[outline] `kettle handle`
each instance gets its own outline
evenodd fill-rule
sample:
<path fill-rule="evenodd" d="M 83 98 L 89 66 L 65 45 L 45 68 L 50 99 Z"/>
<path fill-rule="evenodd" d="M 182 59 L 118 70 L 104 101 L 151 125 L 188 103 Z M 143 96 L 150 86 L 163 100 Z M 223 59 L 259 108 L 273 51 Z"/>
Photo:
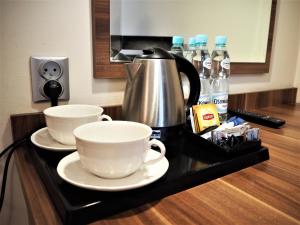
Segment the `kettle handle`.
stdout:
<path fill-rule="evenodd" d="M 187 101 L 187 107 L 189 108 L 193 106 L 191 105 L 196 105 L 198 101 L 200 93 L 201 88 L 199 75 L 196 69 L 193 64 L 183 57 L 172 53 L 175 59 L 178 71 L 183 73 L 186 74 L 190 84 L 190 92 L 189 97 Z"/>

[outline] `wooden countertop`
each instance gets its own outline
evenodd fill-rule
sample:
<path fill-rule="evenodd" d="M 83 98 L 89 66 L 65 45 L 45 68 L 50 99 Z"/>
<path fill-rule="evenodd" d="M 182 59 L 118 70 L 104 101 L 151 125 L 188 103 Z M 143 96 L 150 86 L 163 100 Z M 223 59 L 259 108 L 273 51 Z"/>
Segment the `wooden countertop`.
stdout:
<path fill-rule="evenodd" d="M 117 215 L 109 218 L 92 223 L 93 225 L 126 224 L 130 225 L 135 224 L 176 224 L 180 225 L 193 224 L 231 224 L 276 224 L 280 225 L 289 224 L 300 224 L 300 105 L 292 106 L 283 105 L 281 106 L 264 108 L 258 111 L 272 115 L 286 120 L 286 124 L 280 129 L 275 129 L 254 125 L 261 128 L 261 134 L 263 145 L 269 148 L 270 160 L 264 162 L 237 172 L 176 194 L 163 199 Z M 60 225 L 61 221 L 36 171 L 29 154 L 26 151 L 26 146 L 16 151 L 15 158 L 23 188 L 31 223 L 41 225 Z"/>

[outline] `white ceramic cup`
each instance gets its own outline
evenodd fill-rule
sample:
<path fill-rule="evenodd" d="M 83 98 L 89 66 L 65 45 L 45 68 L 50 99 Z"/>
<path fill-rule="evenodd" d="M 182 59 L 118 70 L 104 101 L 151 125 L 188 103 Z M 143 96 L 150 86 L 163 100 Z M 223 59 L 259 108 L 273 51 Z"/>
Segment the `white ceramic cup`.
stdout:
<path fill-rule="evenodd" d="M 104 109 L 99 106 L 91 105 L 79 105 L 73 104 L 75 105 L 62 105 L 48 108 L 43 111 L 45 117 L 48 130 L 53 139 L 54 139 L 62 144 L 67 145 L 75 145 L 76 143 L 75 138 L 73 134 L 73 130 L 79 126 L 88 123 L 105 119 L 112 120 L 108 115 L 102 115 Z"/>
<path fill-rule="evenodd" d="M 106 121 L 104 122 L 95 122 L 83 125 L 74 130 L 74 135 L 76 139 L 76 145 L 82 165 L 89 171 L 98 176 L 105 178 L 121 178 L 130 175 L 146 164 L 149 165 L 157 162 L 163 158 L 165 154 L 165 147 L 163 143 L 155 139 L 149 140 L 153 130 L 147 125 L 139 123 L 127 121 Z M 150 149 L 152 145 L 158 146 L 161 153 L 159 157 L 145 162 L 145 157 L 148 150 Z"/>

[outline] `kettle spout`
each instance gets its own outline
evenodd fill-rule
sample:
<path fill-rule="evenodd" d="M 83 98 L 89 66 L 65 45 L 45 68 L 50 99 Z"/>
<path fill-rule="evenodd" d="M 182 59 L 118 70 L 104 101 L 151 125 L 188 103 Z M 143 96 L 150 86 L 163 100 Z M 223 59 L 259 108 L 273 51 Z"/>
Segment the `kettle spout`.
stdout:
<path fill-rule="evenodd" d="M 126 63 L 125 66 L 125 70 L 129 80 L 131 81 L 143 71 L 143 64 L 141 63 Z"/>

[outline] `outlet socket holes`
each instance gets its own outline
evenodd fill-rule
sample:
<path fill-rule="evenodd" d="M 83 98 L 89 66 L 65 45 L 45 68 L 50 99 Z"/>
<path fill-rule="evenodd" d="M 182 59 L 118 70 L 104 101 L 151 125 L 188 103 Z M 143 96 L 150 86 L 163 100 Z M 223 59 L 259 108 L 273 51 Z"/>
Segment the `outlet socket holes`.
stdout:
<path fill-rule="evenodd" d="M 41 65 L 39 71 L 42 77 L 43 77 L 47 80 L 55 80 L 59 79 L 63 72 L 62 67 L 56 62 L 52 61 L 48 61 L 42 64 Z"/>

